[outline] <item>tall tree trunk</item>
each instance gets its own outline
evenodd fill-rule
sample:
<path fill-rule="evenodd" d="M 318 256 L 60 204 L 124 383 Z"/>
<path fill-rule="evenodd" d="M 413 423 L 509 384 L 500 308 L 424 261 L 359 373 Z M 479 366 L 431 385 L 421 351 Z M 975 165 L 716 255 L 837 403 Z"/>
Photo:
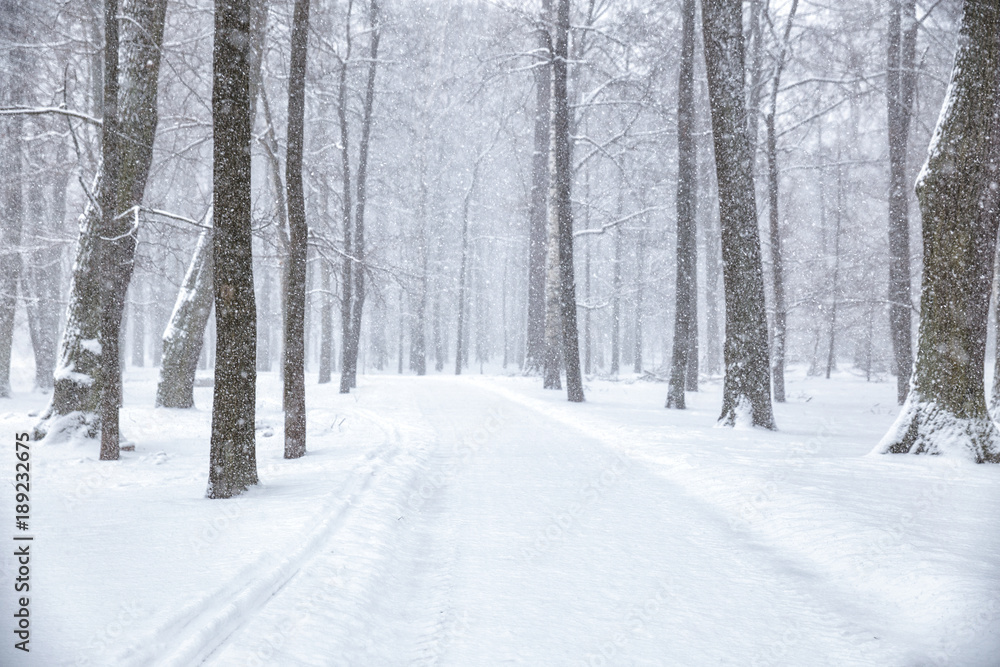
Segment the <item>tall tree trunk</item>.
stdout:
<path fill-rule="evenodd" d="M 376 0 L 371 0 L 369 18 L 372 33 L 371 37 L 367 80 L 362 119 L 357 176 L 357 192 L 353 224 L 354 239 L 353 249 L 357 264 L 353 273 L 354 285 L 351 304 L 349 335 L 344 347 L 348 348 L 347 357 L 349 364 L 342 369 L 341 391 L 344 392 L 345 377 L 348 384 L 348 390 L 356 386 L 357 366 L 360 341 L 363 309 L 366 295 L 365 288 L 365 256 L 364 219 L 367 200 L 366 189 L 368 170 L 368 159 L 374 99 L 378 52 L 381 33 L 379 7 Z"/>
<path fill-rule="evenodd" d="M 69 170 L 59 170 L 52 176 L 50 205 L 47 212 L 44 202 L 40 201 L 36 218 L 35 239 L 32 244 L 36 249 L 29 253 L 27 265 L 22 268 L 22 284 L 27 297 L 27 311 L 35 364 L 35 390 L 47 393 L 53 388 L 61 310 L 63 249 L 62 244 L 49 242 L 63 233 L 66 208 L 66 194 L 69 177 Z M 64 163 L 67 158 L 67 142 L 60 142 L 56 152 L 56 160 Z"/>
<path fill-rule="evenodd" d="M 354 380 L 350 374 L 351 363 L 350 359 L 351 345 L 353 304 L 355 284 L 354 279 L 355 266 L 352 195 L 351 188 L 351 170 L 349 152 L 349 127 L 347 117 L 347 69 L 352 47 L 352 38 L 350 25 L 352 2 L 348 0 L 345 22 L 345 52 L 340 64 L 338 92 L 338 120 L 340 132 L 340 141 L 342 189 L 342 221 L 344 256 L 342 261 L 341 298 L 341 372 L 339 393 L 349 393 Z"/>
<path fill-rule="evenodd" d="M 427 225 L 427 211 L 428 189 L 426 181 L 426 162 L 421 155 L 420 184 L 420 200 L 418 212 L 418 249 L 420 264 L 420 274 L 416 304 L 416 310 L 412 333 L 410 366 L 418 376 L 426 375 L 426 317 L 429 282 L 429 256 L 430 252 Z"/>
<path fill-rule="evenodd" d="M 742 32 L 742 5 L 740 0 L 703 0 L 703 27 L 722 231 L 723 275 L 726 307 L 725 374 L 723 402 L 720 424 L 732 426 L 739 423 L 775 429 L 771 405 L 767 330 L 760 242 L 758 234 L 753 167 L 753 150 L 748 132 L 744 90 L 744 62 Z"/>
<path fill-rule="evenodd" d="M 705 264 L 705 318 L 706 322 L 704 359 L 706 373 L 716 375 L 721 372 L 722 348 L 722 333 L 720 329 L 720 322 L 723 316 L 719 295 L 719 286 L 722 269 L 720 250 L 721 244 L 719 225 L 720 222 L 714 214 L 712 206 L 700 207 L 705 214 L 701 216 L 702 224 L 702 234 Z M 706 159 L 699 164 L 699 172 L 703 175 L 700 180 L 704 182 L 709 180 L 711 169 L 710 161 Z M 712 201 L 707 196 L 704 201 Z"/>
<path fill-rule="evenodd" d="M 536 30 L 536 60 L 533 71 L 536 92 L 534 116 L 534 150 L 532 160 L 532 178 L 530 198 L 528 251 L 528 303 L 526 357 L 525 369 L 534 372 L 542 367 L 546 348 L 545 326 L 546 303 L 547 211 L 547 199 L 549 187 L 549 159 L 551 100 L 551 47 L 550 36 L 544 21 L 551 15 L 551 0 L 542 0 L 542 18 Z"/>
<path fill-rule="evenodd" d="M 5 146 L 7 171 L 3 191 L 3 208 L 2 245 L 0 249 L 0 397 L 11 397 L 10 373 L 18 287 L 22 272 L 21 240 L 23 221 L 22 168 L 22 144 L 23 120 L 19 115 L 4 120 Z"/>
<path fill-rule="evenodd" d="M 115 220 L 114 230 L 102 231 L 101 211 L 90 201 L 80 219 L 80 231 L 70 290 L 66 324 L 61 341 L 52 402 L 34 431 L 37 438 L 52 432 L 67 433 L 79 432 L 90 437 L 96 436 L 100 427 L 98 412 L 103 382 L 101 349 L 109 349 L 108 356 L 117 359 L 118 328 L 114 330 L 113 342 L 107 343 L 102 337 L 101 299 L 104 291 L 102 267 L 115 266 L 109 326 L 121 319 L 121 307 L 131 274 L 135 243 L 134 214 Z M 106 167 L 102 165 L 93 189 L 97 200 L 103 202 L 113 194 L 114 204 L 109 207 L 121 214 L 141 204 L 149 170 L 158 117 L 156 99 L 166 0 L 126 0 L 119 12 L 128 19 L 121 22 L 121 36 L 117 134 L 123 138 L 118 142 L 118 165 L 117 186 L 113 187 L 105 175 Z M 97 238 L 102 235 L 113 240 L 115 258 L 108 260 Z M 112 366 L 116 386 L 120 376 Z M 117 405 L 119 397 L 112 395 L 110 399 Z"/>
<path fill-rule="evenodd" d="M 623 240 L 621 227 L 616 225 L 615 232 L 612 287 L 611 355 L 610 373 L 616 376 L 620 371 L 621 337 L 621 298 L 622 286 L 621 267 L 622 261 L 621 257 Z M 621 214 L 620 195 L 618 213 Z"/>
<path fill-rule="evenodd" d="M 785 402 L 785 386 L 784 377 L 787 313 L 785 294 L 782 243 L 779 222 L 779 170 L 777 162 L 777 138 L 775 124 L 776 109 L 781 77 L 784 68 L 791 30 L 796 12 L 798 0 L 792 0 L 776 60 L 774 73 L 772 78 L 769 105 L 765 118 L 766 134 L 766 148 L 768 167 L 768 194 L 769 228 L 774 293 L 775 297 L 772 366 L 772 378 L 773 394 L 775 402 Z"/>
<path fill-rule="evenodd" d="M 437 287 L 434 292 L 432 311 L 432 333 L 435 357 L 435 369 L 438 373 L 443 370 L 447 354 L 447 345 L 444 335 L 444 331 L 442 323 L 442 311 L 441 304 L 442 292 L 440 283 L 441 279 L 441 259 L 443 251 L 443 235 L 437 234 L 435 238 L 436 252 L 436 263 L 437 267 L 435 283 Z"/>
<path fill-rule="evenodd" d="M 330 383 L 332 378 L 333 344 L 333 308 L 331 292 L 332 291 L 331 278 L 332 278 L 330 264 L 326 258 L 321 257 L 321 286 L 322 294 L 320 310 L 320 356 L 318 372 L 318 384 L 325 384 Z"/>
<path fill-rule="evenodd" d="M 641 229 L 639 233 L 636 254 L 636 264 L 637 268 L 636 277 L 635 327 L 634 331 L 635 345 L 633 371 L 638 374 L 642 372 L 643 362 L 643 326 L 644 322 L 643 311 L 645 276 L 645 229 Z"/>
<path fill-rule="evenodd" d="M 163 334 L 163 354 L 155 403 L 157 407 L 178 408 L 194 408 L 193 390 L 197 366 L 205 338 L 205 330 L 212 310 L 214 297 L 213 280 L 213 235 L 211 230 L 204 230 L 200 235 L 180 290 L 169 322 Z M 212 225 L 212 209 L 204 217 L 205 225 Z"/>
<path fill-rule="evenodd" d="M 685 394 L 689 362 L 692 324 L 694 317 L 692 306 L 696 304 L 695 278 L 696 274 L 697 152 L 694 130 L 695 115 L 694 100 L 694 62 L 696 7 L 695 0 L 683 0 L 682 46 L 678 88 L 677 126 L 678 130 L 678 180 L 676 201 L 677 219 L 675 313 L 673 344 L 666 408 L 685 409 Z"/>
<path fill-rule="evenodd" d="M 469 212 L 472 198 L 477 184 L 481 158 L 477 158 L 473 169 L 471 182 L 463 200 L 462 214 L 461 249 L 460 260 L 456 346 L 455 374 L 460 376 L 463 364 L 467 364 L 467 350 L 468 342 L 465 330 L 466 314 L 466 296 L 468 275 L 469 253 Z"/>
<path fill-rule="evenodd" d="M 132 333 L 131 340 L 131 362 L 133 366 L 140 367 L 145 366 L 145 350 L 146 328 L 145 306 L 146 296 L 143 282 L 136 281 L 133 285 L 130 316 Z"/>
<path fill-rule="evenodd" d="M 23 186 L 23 143 L 24 121 L 22 116 L 13 116 L 0 121 L 4 171 L 2 223 L 0 227 L 0 328 L 0 397 L 11 397 L 10 373 L 18 289 L 22 274 L 22 236 L 24 217 Z M 9 0 L 0 1 L 0 13 L 3 17 L 0 34 L 8 55 L 1 64 L 5 75 L 4 87 L 0 87 L 0 104 L 12 105 L 26 104 L 29 86 L 29 61 L 24 48 L 17 44 L 23 41 L 27 30 L 27 8 L 25 3 Z"/>
<path fill-rule="evenodd" d="M 897 400 L 902 406 L 908 391 L 912 363 L 910 275 L 910 251 L 908 217 L 907 151 L 909 127 L 915 89 L 915 49 L 918 24 L 915 15 L 915 0 L 890 0 L 888 34 L 887 80 L 886 85 L 890 178 L 888 231 L 890 260 L 888 293 L 890 320 L 890 331 L 893 347 L 895 373 L 897 377 Z"/>
<path fill-rule="evenodd" d="M 837 164 L 837 201 L 833 239 L 833 265 L 830 283 L 831 296 L 829 313 L 828 336 L 828 350 L 825 374 L 826 379 L 830 379 L 832 370 L 836 369 L 836 336 L 840 274 L 840 242 L 842 221 L 843 189 L 843 175 L 840 151 L 838 147 Z"/>
<path fill-rule="evenodd" d="M 558 232 L 559 298 L 562 334 L 562 356 L 565 369 L 568 400 L 572 402 L 584 402 L 580 361 L 573 251 L 573 218 L 571 198 L 572 170 L 570 159 L 570 115 L 567 86 L 570 0 L 558 0 L 553 48 L 552 77 L 552 97 L 550 203 L 550 217 L 555 219 Z"/>
<path fill-rule="evenodd" d="M 302 178 L 305 104 L 305 84 L 309 23 L 309 0 L 295 0 L 293 14 L 288 92 L 288 117 L 286 175 L 289 234 L 289 246 L 285 298 L 286 315 L 284 325 L 284 386 L 283 390 L 284 420 L 284 458 L 291 459 L 302 457 L 306 451 L 305 350 L 306 274 L 308 229 Z"/>
<path fill-rule="evenodd" d="M 984 367 L 988 311 L 1000 210 L 1000 188 L 996 187 L 1000 163 L 1000 8 L 995 0 L 966 0 L 961 24 L 959 44 L 949 88 L 916 189 L 923 222 L 923 271 L 917 354 L 909 393 L 896 421 L 876 449 L 883 453 L 943 454 L 1000 464 L 1000 432 L 988 414 L 984 390 Z"/>
<path fill-rule="evenodd" d="M 258 482 L 255 445 L 256 351 L 256 309 L 252 269 L 251 129 L 250 106 L 250 17 L 239 0 L 216 0 L 213 58 L 213 205 L 215 224 L 213 249 L 216 320 L 216 356 L 209 477 L 207 493 L 208 498 L 225 498 L 237 495 Z"/>

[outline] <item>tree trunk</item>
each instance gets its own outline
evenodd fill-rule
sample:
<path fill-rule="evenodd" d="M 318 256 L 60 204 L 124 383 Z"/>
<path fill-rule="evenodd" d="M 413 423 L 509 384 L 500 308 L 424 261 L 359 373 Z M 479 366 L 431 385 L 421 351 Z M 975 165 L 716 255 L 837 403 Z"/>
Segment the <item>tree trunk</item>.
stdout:
<path fill-rule="evenodd" d="M 373 110 L 378 51 L 381 31 L 378 2 L 371 0 L 369 18 L 372 31 L 365 96 L 363 109 L 357 178 L 357 192 L 353 225 L 354 238 L 353 249 L 357 264 L 353 273 L 353 290 L 351 305 L 349 335 L 343 347 L 347 348 L 346 359 L 348 363 L 342 369 L 341 392 L 345 394 L 344 387 L 346 381 L 349 389 L 356 386 L 357 369 L 363 309 L 366 295 L 365 288 L 365 258 L 364 219 L 367 200 L 366 192 L 369 147 Z"/>
<path fill-rule="evenodd" d="M 36 371 L 34 386 L 35 390 L 47 393 L 53 388 L 59 330 L 62 292 L 62 269 L 63 251 L 62 244 L 47 241 L 62 234 L 66 208 L 66 194 L 69 172 L 63 169 L 53 175 L 51 183 L 51 205 L 47 213 L 43 203 L 39 202 L 33 246 L 37 249 L 29 253 L 27 265 L 23 267 L 22 284 L 28 297 L 27 310 Z M 56 156 L 59 161 L 67 160 L 67 146 L 63 141 L 57 149 Z"/>
<path fill-rule="evenodd" d="M 302 178 L 305 102 L 305 90 L 309 21 L 309 0 L 295 0 L 293 14 L 288 92 L 288 120 L 286 166 L 286 180 L 289 230 L 289 246 L 285 299 L 286 315 L 284 325 L 284 385 L 283 389 L 284 421 L 284 459 L 301 458 L 306 452 L 305 348 L 306 274 L 308 229 Z"/>
<path fill-rule="evenodd" d="M 429 282 L 429 256 L 430 252 L 427 225 L 427 211 L 428 189 L 426 181 L 426 160 L 421 159 L 420 180 L 420 200 L 418 212 L 418 249 L 420 264 L 419 292 L 417 296 L 415 319 L 412 330 L 410 366 L 418 376 L 426 375 L 426 317 Z"/>
<path fill-rule="evenodd" d="M 725 375 L 721 425 L 745 424 L 775 429 L 771 405 L 767 331 L 760 243 L 758 233 L 753 168 L 753 156 L 746 118 L 742 29 L 742 5 L 740 0 L 704 0 L 703 5 L 703 27 L 722 231 L 723 274 L 726 308 Z"/>
<path fill-rule="evenodd" d="M 534 372 L 542 367 L 546 348 L 545 326 L 546 310 L 547 205 L 549 182 L 548 158 L 550 141 L 551 89 L 551 50 L 550 37 L 544 22 L 540 22 L 536 34 L 538 55 L 533 70 L 536 93 L 534 125 L 534 149 L 532 161 L 532 179 L 530 197 L 529 226 L 527 339 L 525 369 Z M 547 18 L 551 12 L 551 0 L 542 0 L 542 17 Z"/>
<path fill-rule="evenodd" d="M 987 412 L 984 389 L 984 367 L 988 310 L 1000 209 L 1000 190 L 995 186 L 1000 165 L 1000 8 L 994 0 L 966 0 L 961 26 L 959 46 L 948 91 L 916 189 L 923 222 L 923 271 L 917 353 L 909 393 L 896 421 L 876 449 L 883 453 L 944 454 L 1000 464 L 1000 433 Z"/>
<path fill-rule="evenodd" d="M 551 171 L 550 182 L 550 218 L 555 219 L 558 235 L 559 298 L 562 334 L 562 356 L 565 369 L 568 400 L 572 402 L 584 402 L 580 363 L 573 253 L 573 219 L 571 199 L 572 170 L 570 162 L 570 114 L 567 89 L 569 27 L 569 0 L 559 0 L 555 25 L 552 71 Z"/>
<path fill-rule="evenodd" d="M 351 181 L 351 170 L 349 154 L 349 127 L 347 117 L 347 65 L 351 54 L 352 38 L 350 27 L 350 15 L 351 3 L 348 3 L 345 25 L 345 53 L 340 63 L 337 110 L 340 133 L 340 141 L 342 189 L 342 210 L 343 250 L 341 289 L 341 372 L 339 393 L 349 393 L 353 385 L 350 366 L 353 302 L 355 285 L 354 280 L 355 265 Z"/>
<path fill-rule="evenodd" d="M 213 58 L 213 205 L 215 224 L 213 249 L 216 320 L 216 355 L 209 479 L 207 493 L 208 498 L 226 498 L 237 495 L 258 482 L 255 447 L 256 347 L 256 310 L 252 269 L 251 129 L 250 106 L 250 17 L 242 3 L 235 0 L 216 0 Z"/>
<path fill-rule="evenodd" d="M 890 178 L 888 235 L 889 239 L 889 281 L 888 292 L 890 319 L 890 332 L 893 346 L 895 373 L 897 377 L 897 400 L 902 406 L 909 388 L 909 381 L 912 364 L 910 274 L 910 251 L 908 217 L 907 147 L 909 126 L 915 90 L 915 49 L 918 24 L 915 17 L 915 0 L 890 0 L 888 34 L 887 80 L 886 84 Z"/>
<path fill-rule="evenodd" d="M 12 116 L 1 121 L 3 160 L 4 171 L 2 224 L 0 228 L 0 329 L 0 398 L 11 397 L 10 372 L 18 290 L 22 274 L 22 236 L 24 217 L 23 186 L 23 144 L 24 116 Z M 0 90 L 0 101 L 4 106 L 26 104 L 29 90 L 30 64 L 25 48 L 18 45 L 27 33 L 27 4 L 21 2 L 5 0 L 0 5 L 0 13 L 3 17 L 0 34 L 8 55 L 1 64 L 5 75 L 4 85 Z"/>
<path fill-rule="evenodd" d="M 19 115 L 4 120 L 7 171 L 3 191 L 3 208 L 2 245 L 0 249 L 0 398 L 11 397 L 10 373 L 18 287 L 22 272 L 21 240 L 23 220 L 22 173 L 22 143 L 23 119 Z"/>
<path fill-rule="evenodd" d="M 331 275 L 330 265 L 326 258 L 321 257 L 321 287 L 322 293 L 320 311 L 320 356 L 318 374 L 318 384 L 326 384 L 331 382 L 332 376 L 333 346 L 333 313 Z"/>
<path fill-rule="evenodd" d="M 205 230 L 200 235 L 169 322 L 163 334 L 163 354 L 155 403 L 156 407 L 177 408 L 194 408 L 193 390 L 198 360 L 204 343 L 205 331 L 213 306 L 213 264 L 212 259 L 213 235 L 210 230 Z M 212 212 L 210 208 L 204 219 L 207 226 L 212 224 Z"/>
<path fill-rule="evenodd" d="M 462 217 L 461 248 L 459 280 L 457 326 L 456 335 L 456 347 L 455 374 L 460 376 L 463 364 L 467 362 L 467 349 L 468 341 L 465 331 L 467 278 L 469 259 L 469 211 L 472 199 L 477 183 L 481 159 L 477 159 L 473 169 L 471 182 L 463 200 Z"/>
<path fill-rule="evenodd" d="M 114 330 L 113 341 L 106 346 L 101 333 L 102 267 L 116 266 L 109 325 L 121 319 L 120 310 L 131 274 L 135 243 L 134 214 L 115 221 L 115 229 L 103 235 L 115 240 L 115 257 L 109 261 L 97 242 L 102 230 L 101 213 L 91 200 L 80 219 L 80 231 L 70 290 L 66 324 L 61 341 L 52 401 L 35 430 L 35 437 L 43 437 L 49 433 L 80 433 L 89 437 L 97 436 L 100 426 L 98 415 L 102 384 L 101 353 L 103 347 L 117 360 L 118 329 Z M 94 181 L 95 198 L 103 203 L 113 192 L 115 204 L 111 207 L 120 214 L 141 204 L 151 161 L 157 121 L 156 97 L 166 0 L 146 2 L 127 0 L 120 11 L 129 20 L 121 21 L 121 37 L 117 132 L 122 138 L 118 146 L 120 171 L 114 188 L 103 174 L 105 165 Z M 116 406 L 120 397 L 113 397 Z"/>
<path fill-rule="evenodd" d="M 145 306 L 146 296 L 143 282 L 137 282 L 133 284 L 130 316 L 132 333 L 131 340 L 131 364 L 136 367 L 143 367 L 145 363 L 145 350 L 146 328 Z"/>
<path fill-rule="evenodd" d="M 782 240 L 779 223 L 779 171 L 777 161 L 777 138 L 775 126 L 776 109 L 781 77 L 784 68 L 790 34 L 797 8 L 798 0 L 792 0 L 778 53 L 773 76 L 768 110 L 765 117 L 768 170 L 769 235 L 770 239 L 774 295 L 775 296 L 773 342 L 772 373 L 773 396 L 776 402 L 785 402 L 785 386 L 784 377 L 787 313 L 785 298 Z"/>
<path fill-rule="evenodd" d="M 705 284 L 704 288 L 706 329 L 705 336 L 705 372 L 711 375 L 718 375 L 721 371 L 722 349 L 720 323 L 723 315 L 719 297 L 719 284 L 722 271 L 720 251 L 721 244 L 718 220 L 710 206 L 701 208 L 706 213 L 702 216 L 703 244 L 705 263 Z M 711 168 L 708 160 L 703 160 L 699 166 L 699 172 L 704 174 L 702 181 L 709 181 Z M 706 196 L 705 201 L 710 201 Z"/>
<path fill-rule="evenodd" d="M 841 165 L 841 155 L 838 147 L 837 164 L 837 201 L 833 241 L 834 246 L 832 275 L 830 280 L 831 300 L 829 312 L 828 349 L 825 378 L 830 379 L 832 370 L 836 369 L 836 332 L 839 294 L 840 262 L 840 243 L 842 219 L 843 181 L 843 173 Z"/>
<path fill-rule="evenodd" d="M 639 233 L 636 254 L 637 275 L 636 286 L 635 321 L 635 342 L 633 371 L 638 374 L 642 372 L 643 360 L 643 310 L 645 275 L 645 247 L 646 241 L 644 228 Z"/>
<path fill-rule="evenodd" d="M 696 262 L 697 151 L 694 132 L 695 113 L 694 102 L 694 62 L 696 9 L 695 0 L 684 0 L 682 7 L 683 16 L 681 58 L 678 88 L 677 126 L 678 130 L 678 180 L 676 202 L 677 218 L 675 314 L 671 369 L 668 384 L 667 408 L 684 409 L 690 346 L 692 340 L 691 327 L 694 316 L 691 308 L 696 302 L 695 279 L 697 267 Z"/>
<path fill-rule="evenodd" d="M 620 370 L 621 338 L 621 302 L 622 280 L 621 276 L 622 232 L 620 226 L 616 226 L 615 231 L 612 288 L 611 356 L 610 369 L 610 374 L 616 377 Z M 621 214 L 620 195 L 618 213 Z"/>

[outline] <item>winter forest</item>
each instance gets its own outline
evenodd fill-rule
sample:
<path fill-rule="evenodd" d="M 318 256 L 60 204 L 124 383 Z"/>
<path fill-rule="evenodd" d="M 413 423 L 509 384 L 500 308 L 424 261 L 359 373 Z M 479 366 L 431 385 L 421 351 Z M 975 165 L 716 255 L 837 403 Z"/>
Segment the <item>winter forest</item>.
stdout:
<path fill-rule="evenodd" d="M 2 514 L 14 540 L 3 559 L 3 665 L 1000 665 L 1000 472 L 1000 251 L 1000 2 L 982 0 L 0 0 L 0 418 L 5 490 Z"/>

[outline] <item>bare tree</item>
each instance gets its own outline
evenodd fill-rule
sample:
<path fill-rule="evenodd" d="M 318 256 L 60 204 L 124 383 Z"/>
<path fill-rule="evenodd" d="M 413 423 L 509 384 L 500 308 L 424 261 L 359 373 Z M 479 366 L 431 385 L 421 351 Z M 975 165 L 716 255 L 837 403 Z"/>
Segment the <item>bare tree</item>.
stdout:
<path fill-rule="evenodd" d="M 347 282 L 345 269 L 345 292 L 350 291 L 350 310 L 347 323 L 344 328 L 346 336 L 343 342 L 343 358 L 340 391 L 347 394 L 356 385 L 357 365 L 361 333 L 362 316 L 365 299 L 365 227 L 364 220 L 367 195 L 368 160 L 380 37 L 381 31 L 378 0 L 370 0 L 369 19 L 371 31 L 367 78 L 362 113 L 355 201 L 351 229 L 353 236 L 346 261 L 357 264 L 351 273 L 351 281 Z M 342 123 L 346 128 L 346 117 L 342 117 Z M 349 170 L 344 177 L 349 178 Z"/>
<path fill-rule="evenodd" d="M 156 407 L 179 408 L 194 408 L 193 390 L 197 365 L 204 341 L 206 326 L 212 310 L 214 297 L 213 280 L 213 236 L 210 229 L 205 229 L 199 237 L 167 327 L 163 334 L 163 353 L 155 403 Z M 212 223 L 212 210 L 210 207 L 202 222 L 209 227 Z"/>
<path fill-rule="evenodd" d="M 792 1 L 775 58 L 768 109 L 765 115 L 766 149 L 768 168 L 768 196 L 769 228 L 774 296 L 775 300 L 772 363 L 772 378 L 774 401 L 785 402 L 785 388 L 784 375 L 787 329 L 787 313 L 782 245 L 779 214 L 779 169 L 777 159 L 777 137 L 775 121 L 781 76 L 785 66 L 791 31 L 799 0 Z"/>
<path fill-rule="evenodd" d="M 910 251 L 908 217 L 907 149 L 910 123 L 916 83 L 915 68 L 916 41 L 918 25 L 915 14 L 916 0 L 889 0 L 889 11 L 887 74 L 886 89 L 890 174 L 889 207 L 889 282 L 888 291 L 891 335 L 897 381 L 897 400 L 902 405 L 908 392 L 912 361 L 911 320 Z"/>
<path fill-rule="evenodd" d="M 532 173 L 529 218 L 528 293 L 527 334 L 525 366 L 529 370 L 536 370 L 541 366 L 545 348 L 545 303 L 547 219 L 546 213 L 549 184 L 548 156 L 550 143 L 551 57 L 551 45 L 549 32 L 543 21 L 539 21 L 535 34 L 537 42 L 535 52 L 537 58 L 533 65 L 535 92 L 535 103 L 533 129 Z M 544 20 L 551 15 L 551 0 L 542 0 L 542 16 Z"/>
<path fill-rule="evenodd" d="M 676 201 L 677 219 L 675 314 L 672 356 L 666 408 L 684 409 L 691 341 L 696 340 L 690 333 L 695 316 L 692 307 L 696 302 L 695 278 L 696 267 L 697 146 L 695 142 L 694 67 L 696 8 L 695 0 L 684 0 L 682 4 L 682 40 L 678 90 L 677 126 L 678 132 L 678 180 Z M 693 350 L 695 358 L 698 350 Z"/>
<path fill-rule="evenodd" d="M 740 0 L 704 0 L 703 5 L 703 29 L 722 229 L 723 274 L 726 307 L 725 372 L 723 403 L 720 423 L 726 425 L 745 423 L 771 429 L 775 428 L 771 405 L 767 331 L 761 251 L 758 232 L 753 169 L 753 154 L 747 119 L 744 84 L 744 55 L 742 33 L 742 5 Z"/>
<path fill-rule="evenodd" d="M 256 354 L 256 309 L 252 270 L 252 239 L 250 84 L 251 32 L 249 14 L 239 0 L 216 0 L 213 57 L 213 206 L 215 224 L 213 252 L 216 317 L 216 360 L 209 476 L 207 494 L 208 498 L 226 498 L 237 495 L 258 482 L 255 446 Z"/>
<path fill-rule="evenodd" d="M 284 389 L 283 402 L 285 414 L 284 431 L 284 457 L 289 459 L 302 457 L 306 451 L 305 362 L 305 329 L 307 241 L 308 234 L 302 176 L 305 104 L 305 84 L 309 22 L 309 0 L 295 0 L 292 26 L 290 68 L 288 92 L 288 120 L 286 168 L 286 177 L 289 235 L 289 252 L 285 285 Z"/>
<path fill-rule="evenodd" d="M 98 415 L 103 378 L 102 361 L 117 350 L 118 325 L 109 320 L 116 341 L 110 343 L 102 339 L 102 299 L 106 291 L 111 290 L 108 315 L 119 322 L 130 277 L 135 247 L 136 222 L 150 167 L 157 124 L 157 90 L 166 6 L 166 0 L 126 0 L 120 12 L 127 20 L 121 21 L 120 65 L 116 131 L 119 172 L 111 181 L 103 175 L 108 165 L 103 165 L 95 181 L 95 191 L 81 217 L 79 238 L 71 283 L 67 319 L 61 342 L 52 401 L 35 430 L 35 438 L 53 431 L 66 432 L 80 431 L 91 437 L 97 436 L 100 426 Z M 101 210 L 112 197 L 115 213 L 112 228 L 105 228 Z M 99 240 L 103 235 L 113 249 L 113 256 L 108 258 Z M 116 362 L 112 362 L 111 372 L 116 384 L 120 381 Z M 102 267 L 111 267 L 117 272 L 110 280 Z M 120 396 L 108 398 L 120 403 Z"/>
<path fill-rule="evenodd" d="M 1000 432 L 987 411 L 984 389 L 984 367 L 988 310 L 1000 211 L 1000 188 L 996 187 L 1000 168 L 1000 8 L 994 0 L 966 0 L 961 26 L 961 38 L 946 99 L 916 188 L 923 224 L 923 270 L 917 356 L 909 392 L 899 416 L 876 450 L 885 453 L 948 454 L 970 458 L 978 462 L 1000 463 Z"/>
<path fill-rule="evenodd" d="M 565 368 L 568 400 L 572 402 L 582 402 L 584 397 L 580 364 L 573 252 L 573 217 L 571 197 L 572 174 L 570 160 L 570 112 L 567 89 L 570 0 L 558 0 L 552 54 L 552 103 L 549 216 L 557 221 L 559 269 L 559 286 L 563 363 Z"/>

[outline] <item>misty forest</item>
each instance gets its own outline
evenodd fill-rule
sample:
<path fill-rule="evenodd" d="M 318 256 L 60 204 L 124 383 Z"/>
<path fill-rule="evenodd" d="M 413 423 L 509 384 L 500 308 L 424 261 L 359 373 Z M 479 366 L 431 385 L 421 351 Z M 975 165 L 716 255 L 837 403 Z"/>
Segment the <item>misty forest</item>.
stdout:
<path fill-rule="evenodd" d="M 5 628 L 2 664 L 75 665 L 998 665 L 1000 650 L 1000 480 L 1000 273 L 1000 3 L 995 0 L 86 0 L 0 0 L 0 418 L 6 475 L 5 522 L 37 560 L 3 556 Z"/>

